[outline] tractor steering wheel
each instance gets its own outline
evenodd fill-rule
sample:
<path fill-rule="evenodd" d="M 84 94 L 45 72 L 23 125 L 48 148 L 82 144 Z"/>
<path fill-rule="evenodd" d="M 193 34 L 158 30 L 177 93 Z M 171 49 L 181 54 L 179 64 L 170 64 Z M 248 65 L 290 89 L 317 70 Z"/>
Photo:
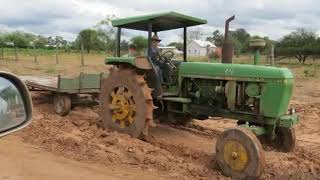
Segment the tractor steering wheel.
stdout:
<path fill-rule="evenodd" d="M 160 55 L 159 60 L 164 63 L 168 63 L 170 66 L 175 67 L 175 66 L 171 61 L 174 55 L 175 54 L 171 51 L 166 51 L 166 52 Z"/>

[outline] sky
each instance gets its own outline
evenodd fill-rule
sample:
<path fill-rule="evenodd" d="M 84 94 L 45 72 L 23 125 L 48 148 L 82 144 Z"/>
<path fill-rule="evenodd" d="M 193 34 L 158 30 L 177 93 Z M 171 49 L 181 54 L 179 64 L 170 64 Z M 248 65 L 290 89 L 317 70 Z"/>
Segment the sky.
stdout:
<path fill-rule="evenodd" d="M 208 24 L 200 26 L 194 27 L 204 32 L 204 37 L 208 36 L 216 29 L 223 31 L 225 19 L 234 14 L 236 15 L 236 19 L 231 24 L 231 29 L 244 28 L 252 35 L 269 36 L 271 39 L 276 40 L 298 28 L 304 27 L 320 33 L 320 0 L 305 0 L 301 1 L 285 0 L 136 0 L 132 1 L 116 0 L 0 0 L 0 31 L 6 31 L 21 30 L 46 36 L 54 36 L 59 35 L 70 41 L 74 40 L 81 29 L 94 27 L 99 21 L 104 19 L 109 15 L 115 15 L 120 18 L 130 16 L 169 11 L 174 11 L 208 20 Z M 165 42 L 180 41 L 181 39 L 180 31 L 170 31 L 159 35 Z"/>

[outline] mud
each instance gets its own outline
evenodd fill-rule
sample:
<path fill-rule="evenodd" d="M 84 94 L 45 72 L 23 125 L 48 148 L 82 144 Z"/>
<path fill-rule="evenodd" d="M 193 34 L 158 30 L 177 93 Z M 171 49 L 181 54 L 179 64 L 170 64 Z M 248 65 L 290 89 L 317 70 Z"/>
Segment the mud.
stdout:
<path fill-rule="evenodd" d="M 25 143 L 34 145 L 52 153 L 66 158 L 97 165 L 115 168 L 120 167 L 125 167 L 129 168 L 133 167 L 170 178 L 179 179 L 228 179 L 220 171 L 215 162 L 215 153 L 214 153 L 216 138 L 225 128 L 235 127 L 235 121 L 219 118 L 215 118 L 202 121 L 195 120 L 186 126 L 181 126 L 159 125 L 158 127 L 151 129 L 151 138 L 150 142 L 146 142 L 136 139 L 131 138 L 127 135 L 102 129 L 99 114 L 99 110 L 98 106 L 78 106 L 73 109 L 70 114 L 64 117 L 60 117 L 53 112 L 50 96 L 50 94 L 36 92 L 32 94 L 34 106 L 34 119 L 31 125 L 22 131 L 18 132 L 18 136 L 22 138 Z M 293 153 L 284 153 L 264 145 L 266 161 L 266 167 L 261 179 L 319 179 L 320 175 L 320 102 L 312 101 L 309 95 L 310 91 L 304 91 L 299 88 L 298 93 L 308 96 L 307 101 L 304 101 L 296 94 L 290 105 L 295 107 L 298 114 L 300 114 L 301 120 L 296 127 L 297 145 Z M 313 97 L 320 94 L 313 93 Z"/>

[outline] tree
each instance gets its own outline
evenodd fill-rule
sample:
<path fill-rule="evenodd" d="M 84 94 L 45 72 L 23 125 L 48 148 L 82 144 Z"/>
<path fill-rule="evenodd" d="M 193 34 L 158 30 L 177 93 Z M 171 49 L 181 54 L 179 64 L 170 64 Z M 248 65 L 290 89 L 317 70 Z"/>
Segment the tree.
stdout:
<path fill-rule="evenodd" d="M 114 15 L 108 15 L 106 18 L 97 23 L 97 24 L 95 27 L 96 30 L 98 35 L 98 39 L 102 42 L 103 42 L 104 48 L 106 51 L 113 51 L 116 47 L 115 48 L 116 33 L 116 29 L 112 26 L 111 21 L 111 20 L 116 18 L 116 16 Z M 122 33 L 123 35 L 123 30 Z"/>
<path fill-rule="evenodd" d="M 297 58 L 299 62 L 305 64 L 305 62 L 308 57 L 319 53 L 319 45 L 317 42 L 317 36 L 315 32 L 302 28 L 301 28 L 283 37 L 280 42 L 276 44 L 275 53 L 276 55 L 281 56 L 289 57 L 293 57 Z"/>
<path fill-rule="evenodd" d="M 247 53 L 249 50 L 249 46 L 250 34 L 246 32 L 246 30 L 242 28 L 240 28 L 230 32 L 231 37 L 235 43 L 235 49 L 237 49 L 238 53 Z"/>
<path fill-rule="evenodd" d="M 198 40 L 202 38 L 204 34 L 203 33 L 201 30 L 201 29 L 198 28 L 198 29 L 189 30 L 187 33 L 187 40 L 188 42 L 186 43 L 189 43 L 193 40 Z"/>
<path fill-rule="evenodd" d="M 207 37 L 207 38 L 206 40 L 211 42 L 215 44 L 217 47 L 221 47 L 224 39 L 224 35 L 220 33 L 220 32 L 219 30 L 215 30 L 212 34 L 212 35 L 211 37 Z"/>
<path fill-rule="evenodd" d="M 91 50 L 96 49 L 94 50 L 100 49 L 102 43 L 98 38 L 97 31 L 93 29 L 85 29 L 80 31 L 76 40 L 76 43 L 79 49 L 80 49 L 82 42 L 83 44 L 84 49 L 86 49 L 87 53 L 90 53 Z"/>
<path fill-rule="evenodd" d="M 5 41 L 4 37 L 1 35 L 0 36 L 0 47 L 2 47 L 4 45 Z"/>
<path fill-rule="evenodd" d="M 250 38 L 250 34 L 246 32 L 246 30 L 242 28 L 240 28 L 238 29 L 234 30 L 236 31 L 232 31 L 232 36 L 236 38 L 238 41 L 239 39 L 239 42 L 243 43 L 247 42 Z"/>
<path fill-rule="evenodd" d="M 23 34 L 23 33 L 16 31 L 17 32 L 13 32 L 6 35 L 5 36 L 4 38 L 6 42 L 10 42 L 14 43 L 14 46 L 21 48 L 25 48 L 29 46 L 30 40 L 31 39 L 26 38 Z"/>
<path fill-rule="evenodd" d="M 39 48 L 45 48 L 45 47 L 47 43 L 47 38 L 44 37 L 39 35 L 34 41 L 36 47 Z"/>
<path fill-rule="evenodd" d="M 147 48 L 148 43 L 148 39 L 142 36 L 136 36 L 132 38 L 130 39 L 132 40 L 130 40 L 133 45 L 135 45 L 136 48 L 138 52 L 140 52 Z"/>
<path fill-rule="evenodd" d="M 59 46 L 67 44 L 66 43 L 66 41 L 62 38 L 64 37 L 58 36 L 56 36 L 54 40 L 55 44 Z"/>
<path fill-rule="evenodd" d="M 129 47 L 129 42 L 125 40 L 122 40 L 120 44 L 120 49 L 124 51 L 128 51 Z"/>

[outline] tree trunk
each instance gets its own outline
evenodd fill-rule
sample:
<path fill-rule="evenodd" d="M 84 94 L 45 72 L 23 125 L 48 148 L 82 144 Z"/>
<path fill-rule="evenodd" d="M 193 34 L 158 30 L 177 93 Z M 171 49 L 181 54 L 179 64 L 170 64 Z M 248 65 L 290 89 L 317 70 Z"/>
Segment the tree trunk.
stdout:
<path fill-rule="evenodd" d="M 303 64 L 305 64 L 305 63 L 307 56 L 303 56 L 302 59 Z"/>

